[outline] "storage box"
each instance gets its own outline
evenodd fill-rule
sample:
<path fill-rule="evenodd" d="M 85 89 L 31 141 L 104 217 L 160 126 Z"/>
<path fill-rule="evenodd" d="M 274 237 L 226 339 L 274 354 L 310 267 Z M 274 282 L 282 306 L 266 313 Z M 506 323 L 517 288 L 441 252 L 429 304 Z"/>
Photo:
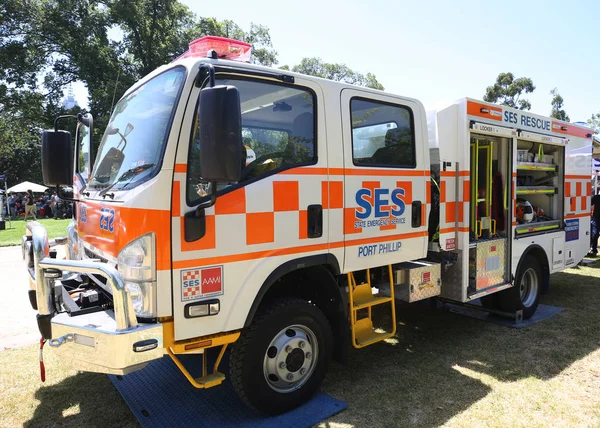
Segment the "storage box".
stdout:
<path fill-rule="evenodd" d="M 395 299 L 407 302 L 412 302 L 440 295 L 441 291 L 441 265 L 437 263 L 423 262 L 405 262 L 394 266 Z"/>
<path fill-rule="evenodd" d="M 528 150 L 517 150 L 517 161 L 522 162 L 528 162 L 528 154 L 527 156 Z"/>

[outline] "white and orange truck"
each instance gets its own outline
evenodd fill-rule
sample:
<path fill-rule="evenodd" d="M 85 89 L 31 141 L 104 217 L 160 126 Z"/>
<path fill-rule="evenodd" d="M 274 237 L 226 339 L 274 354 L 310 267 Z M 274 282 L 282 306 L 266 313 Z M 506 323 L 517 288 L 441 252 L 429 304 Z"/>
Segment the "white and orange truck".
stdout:
<path fill-rule="evenodd" d="M 42 132 L 42 173 L 46 186 L 70 186 L 75 213 L 66 237 L 48 240 L 44 226 L 30 221 L 21 247 L 30 276 L 30 298 L 44 343 L 78 370 L 127 375 L 168 354 L 196 388 L 215 387 L 226 379 L 218 367 L 229 346 L 229 380 L 244 402 L 267 414 L 282 413 L 307 401 L 320 387 L 332 359 L 344 362 L 351 346 L 361 348 L 388 338 L 396 333 L 395 301 L 413 302 L 433 298 L 465 305 L 480 300 L 484 310 L 525 318 L 532 317 L 551 274 L 576 265 L 590 248 L 591 129 L 474 99 L 462 99 L 427 114 L 420 101 L 380 91 L 250 64 L 250 45 L 229 39 L 207 37 L 193 41 L 185 54 L 135 83 L 118 101 L 96 153 L 90 153 L 93 117 L 80 113 L 75 137 L 57 128 Z M 178 357 L 187 353 L 203 354 L 203 375 L 193 379 Z M 388 307 L 392 324 L 380 330 L 373 323 L 374 306 Z M 66 257 L 57 257 L 56 246 L 66 245 Z M 215 365 L 206 365 L 210 352 L 215 352 Z"/>

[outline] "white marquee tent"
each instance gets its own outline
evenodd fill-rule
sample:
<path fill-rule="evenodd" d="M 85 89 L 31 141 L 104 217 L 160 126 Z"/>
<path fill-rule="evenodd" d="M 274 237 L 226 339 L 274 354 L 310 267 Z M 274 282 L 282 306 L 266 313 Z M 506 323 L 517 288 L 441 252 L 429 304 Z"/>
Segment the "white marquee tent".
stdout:
<path fill-rule="evenodd" d="M 8 192 L 20 193 L 24 193 L 28 190 L 32 190 L 32 192 L 41 193 L 45 192 L 48 188 L 44 186 L 27 181 L 26 181 L 9 188 L 8 187 Z"/>

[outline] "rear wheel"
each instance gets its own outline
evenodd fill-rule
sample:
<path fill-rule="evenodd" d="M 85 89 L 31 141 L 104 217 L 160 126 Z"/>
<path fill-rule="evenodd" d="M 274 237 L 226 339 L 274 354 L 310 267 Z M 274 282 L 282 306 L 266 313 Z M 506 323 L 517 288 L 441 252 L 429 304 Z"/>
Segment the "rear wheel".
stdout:
<path fill-rule="evenodd" d="M 233 387 L 245 403 L 265 414 L 277 414 L 285 412 L 301 405 L 310 399 L 318 390 L 326 374 L 331 357 L 333 336 L 327 318 L 317 307 L 303 300 L 294 298 L 284 298 L 269 302 L 261 308 L 252 324 L 233 347 L 230 362 L 230 374 Z"/>
<path fill-rule="evenodd" d="M 522 261 L 518 270 L 513 287 L 498 293 L 498 302 L 501 310 L 508 312 L 515 312 L 518 310 L 523 310 L 523 319 L 529 319 L 535 312 L 539 303 L 542 280 L 542 273 L 538 260 L 529 254 Z"/>

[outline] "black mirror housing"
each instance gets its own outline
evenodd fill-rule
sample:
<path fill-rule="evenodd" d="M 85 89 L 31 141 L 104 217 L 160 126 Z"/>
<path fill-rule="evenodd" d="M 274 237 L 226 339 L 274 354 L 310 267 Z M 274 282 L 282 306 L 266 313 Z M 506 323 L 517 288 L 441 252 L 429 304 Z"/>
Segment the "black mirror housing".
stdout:
<path fill-rule="evenodd" d="M 208 87 L 201 90 L 198 110 L 199 124 L 200 172 L 202 179 L 210 182 L 231 183 L 239 180 L 241 172 L 243 151 L 241 117 L 241 106 L 239 90 L 233 86 L 221 86 Z"/>
<path fill-rule="evenodd" d="M 72 186 L 73 182 L 73 145 L 70 132 L 61 130 L 56 131 L 46 130 L 42 134 L 42 143 L 41 154 L 42 172 L 44 184 L 49 187 L 53 187 L 63 185 L 68 186 Z"/>

